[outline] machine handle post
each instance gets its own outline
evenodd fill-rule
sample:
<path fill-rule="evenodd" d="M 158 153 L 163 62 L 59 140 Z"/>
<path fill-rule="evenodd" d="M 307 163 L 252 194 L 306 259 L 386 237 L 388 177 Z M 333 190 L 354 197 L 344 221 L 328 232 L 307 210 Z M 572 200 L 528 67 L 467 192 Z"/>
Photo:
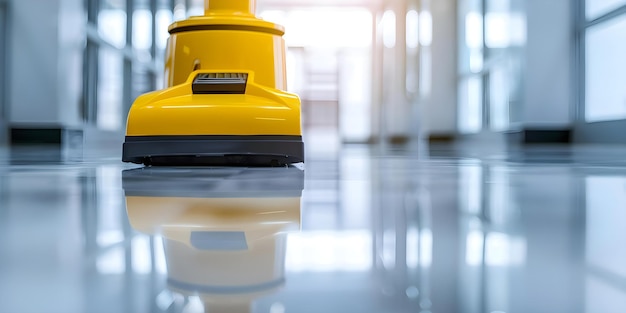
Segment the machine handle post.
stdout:
<path fill-rule="evenodd" d="M 205 0 L 205 15 L 225 14 L 232 15 L 230 14 L 241 15 L 254 15 L 256 10 L 256 0 Z"/>

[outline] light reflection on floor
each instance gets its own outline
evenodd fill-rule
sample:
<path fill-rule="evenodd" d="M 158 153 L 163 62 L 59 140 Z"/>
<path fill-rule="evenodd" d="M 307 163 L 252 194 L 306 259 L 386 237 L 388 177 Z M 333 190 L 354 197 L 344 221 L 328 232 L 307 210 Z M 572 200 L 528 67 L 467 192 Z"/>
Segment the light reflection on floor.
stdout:
<path fill-rule="evenodd" d="M 409 150 L 358 146 L 348 146 L 307 160 L 305 171 L 290 169 L 135 170 L 107 155 L 77 160 L 47 160 L 45 149 L 35 158 L 22 159 L 20 153 L 1 152 L 0 167 L 0 311 L 13 312 L 469 312 L 626 312 L 626 254 L 624 249 L 626 210 L 626 167 L 622 164 L 626 151 L 612 148 L 600 154 L 593 147 L 517 150 L 483 156 L 446 146 L 437 147 L 430 158 Z"/>

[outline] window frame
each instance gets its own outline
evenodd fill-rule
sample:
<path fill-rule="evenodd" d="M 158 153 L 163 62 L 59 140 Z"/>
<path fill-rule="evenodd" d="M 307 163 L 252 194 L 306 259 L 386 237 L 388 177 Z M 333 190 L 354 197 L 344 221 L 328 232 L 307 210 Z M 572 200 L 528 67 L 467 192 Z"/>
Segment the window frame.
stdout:
<path fill-rule="evenodd" d="M 586 96 L 587 77 L 586 72 L 587 59 L 586 52 L 586 42 L 587 30 L 591 27 L 606 23 L 622 16 L 626 15 L 626 4 L 589 20 L 586 17 L 586 8 L 587 0 L 579 0 L 575 6 L 572 15 L 575 35 L 574 52 L 574 69 L 576 74 L 573 78 L 575 88 L 573 88 L 572 94 L 575 101 L 573 101 L 574 141 L 584 143 L 584 142 L 605 143 L 626 143 L 626 136 L 622 135 L 626 129 L 626 118 L 619 118 L 614 120 L 596 121 L 587 121 L 585 115 L 587 107 Z"/>
<path fill-rule="evenodd" d="M 120 55 L 123 59 L 123 78 L 121 127 L 118 131 L 123 132 L 127 113 L 136 97 L 141 93 L 158 88 L 157 82 L 162 74 L 163 60 L 164 53 L 156 48 L 156 13 L 164 8 L 173 12 L 176 0 L 122 0 L 126 17 L 125 43 L 123 47 L 117 46 L 99 34 L 98 29 L 98 15 L 104 8 L 103 1 L 95 0 L 85 0 L 85 10 L 87 18 L 87 29 L 86 44 L 84 53 L 83 70 L 84 77 L 82 115 L 84 122 L 89 126 L 98 127 L 98 106 L 103 104 L 98 104 L 99 53 L 101 49 L 106 49 Z M 138 9 L 148 9 L 151 13 L 151 36 L 150 41 L 152 45 L 149 52 L 150 56 L 148 60 L 139 59 L 132 46 L 133 28 L 133 13 Z M 137 75 L 142 75 L 149 80 L 148 90 L 137 90 L 136 82 Z"/>

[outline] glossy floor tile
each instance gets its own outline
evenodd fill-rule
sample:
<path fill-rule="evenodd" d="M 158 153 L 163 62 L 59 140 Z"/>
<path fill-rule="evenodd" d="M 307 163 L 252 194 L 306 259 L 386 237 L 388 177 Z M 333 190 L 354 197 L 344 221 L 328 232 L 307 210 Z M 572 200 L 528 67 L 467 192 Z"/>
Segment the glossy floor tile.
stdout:
<path fill-rule="evenodd" d="M 434 313 L 587 312 L 626 312 L 626 148 L 587 146 L 496 149 L 441 145 L 429 147 L 343 146 L 331 151 L 310 151 L 306 165 L 287 168 L 142 168 L 121 163 L 116 150 L 89 148 L 79 153 L 43 148 L 0 149 L 0 312 L 270 312 L 430 312 Z"/>

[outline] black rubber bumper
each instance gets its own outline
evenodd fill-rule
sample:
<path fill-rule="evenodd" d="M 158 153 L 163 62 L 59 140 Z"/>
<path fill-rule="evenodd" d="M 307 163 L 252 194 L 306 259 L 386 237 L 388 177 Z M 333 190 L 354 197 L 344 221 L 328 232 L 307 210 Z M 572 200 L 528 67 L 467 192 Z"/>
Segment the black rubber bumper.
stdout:
<path fill-rule="evenodd" d="M 273 166 L 304 162 L 304 148 L 301 136 L 276 135 L 256 135 L 252 136 L 234 135 L 205 135 L 201 136 L 126 136 L 123 148 L 122 161 L 150 165 L 240 165 Z"/>

